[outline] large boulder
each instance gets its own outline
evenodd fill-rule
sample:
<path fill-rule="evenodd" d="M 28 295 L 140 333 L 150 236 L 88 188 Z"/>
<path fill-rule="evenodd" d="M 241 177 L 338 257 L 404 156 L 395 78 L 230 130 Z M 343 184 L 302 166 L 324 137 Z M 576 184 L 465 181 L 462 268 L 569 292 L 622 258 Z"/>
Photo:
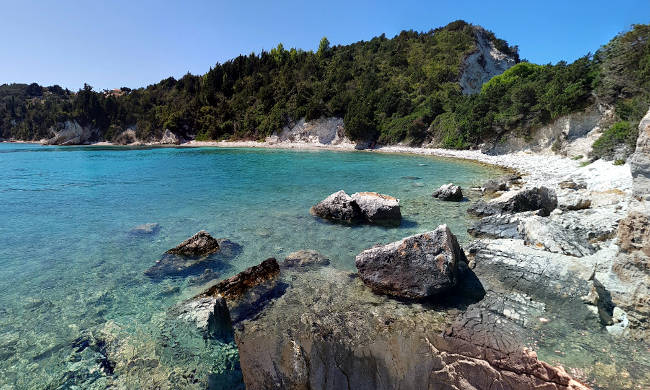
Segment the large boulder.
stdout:
<path fill-rule="evenodd" d="M 322 218 L 334 221 L 351 223 L 356 222 L 362 219 L 362 214 L 359 206 L 345 191 L 341 190 L 332 194 L 311 208 L 311 214 Z"/>
<path fill-rule="evenodd" d="M 372 192 L 362 192 L 356 193 L 350 196 L 342 190 L 332 194 L 311 208 L 310 213 L 315 216 L 337 222 L 354 223 L 365 222 L 373 224 L 386 225 L 399 225 L 401 220 L 401 214 L 399 200 L 391 196 Z"/>
<path fill-rule="evenodd" d="M 360 209 L 365 220 L 369 223 L 387 225 L 399 225 L 401 221 L 401 214 L 399 200 L 391 196 L 377 193 L 375 192 L 359 192 L 352 195 L 352 199 L 356 202 Z"/>
<path fill-rule="evenodd" d="M 480 217 L 484 216 L 507 213 L 516 213 L 528 211 L 535 211 L 539 210 L 539 215 L 544 216 L 548 216 L 558 205 L 557 197 L 554 190 L 542 186 L 520 191 L 504 200 L 497 199 L 489 202 L 481 201 L 477 202 L 468 209 L 468 213 Z"/>
<path fill-rule="evenodd" d="M 452 183 L 451 183 L 440 186 L 432 195 L 434 197 L 446 201 L 454 201 L 458 202 L 463 200 L 463 195 L 461 187 Z"/>
<path fill-rule="evenodd" d="M 455 286 L 457 282 L 458 263 L 466 260 L 465 254 L 459 245 L 456 238 L 446 225 L 441 225 L 436 230 L 408 237 L 396 242 L 381 246 L 377 246 L 362 252 L 356 256 L 355 263 L 362 281 L 375 292 L 403 298 L 414 299 L 426 298 L 446 291 Z"/>
<path fill-rule="evenodd" d="M 481 187 L 483 194 L 493 194 L 500 191 L 508 191 L 513 184 L 520 183 L 521 176 L 517 174 L 510 174 L 486 181 Z"/>
<path fill-rule="evenodd" d="M 174 248 L 168 250 L 164 253 L 182 256 L 190 256 L 194 257 L 201 256 L 206 256 L 216 252 L 220 249 L 218 240 L 212 237 L 208 232 L 201 230 L 191 237 L 184 241 Z"/>

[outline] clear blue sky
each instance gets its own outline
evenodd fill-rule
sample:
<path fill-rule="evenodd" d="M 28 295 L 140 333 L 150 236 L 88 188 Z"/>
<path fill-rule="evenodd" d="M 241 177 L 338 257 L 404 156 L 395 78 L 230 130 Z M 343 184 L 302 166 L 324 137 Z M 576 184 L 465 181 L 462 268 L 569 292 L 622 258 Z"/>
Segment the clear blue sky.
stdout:
<path fill-rule="evenodd" d="M 170 76 L 179 77 L 188 72 L 201 75 L 217 62 L 223 62 L 239 54 L 271 49 L 281 42 L 287 47 L 315 50 L 321 37 L 327 36 L 332 44 L 346 44 L 385 33 L 389 38 L 407 28 L 425 32 L 460 18 L 494 31 L 497 36 L 519 46 L 521 57 L 537 63 L 571 61 L 591 51 L 634 23 L 650 23 L 650 0 L 608 1 L 531 1 L 527 0 L 477 1 L 337 1 L 268 1 L 213 1 L 63 0 L 0 0 L 0 38 L 0 83 L 35 82 L 46 85 L 56 84 L 76 90 L 86 82 L 98 89 L 145 86 Z"/>

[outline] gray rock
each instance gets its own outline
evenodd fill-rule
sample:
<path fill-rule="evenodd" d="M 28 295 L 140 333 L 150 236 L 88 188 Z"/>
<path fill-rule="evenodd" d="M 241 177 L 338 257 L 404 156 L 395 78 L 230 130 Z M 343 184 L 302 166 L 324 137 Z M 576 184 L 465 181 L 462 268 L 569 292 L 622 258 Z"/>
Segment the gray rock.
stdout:
<path fill-rule="evenodd" d="M 308 268 L 320 266 L 325 266 L 330 264 L 330 260 L 316 251 L 312 250 L 302 250 L 291 253 L 285 259 L 282 264 L 283 267 L 288 268 L 306 269 Z"/>
<path fill-rule="evenodd" d="M 510 174 L 486 181 L 481 187 L 484 194 L 492 194 L 496 192 L 509 190 L 512 185 L 515 184 L 520 183 L 521 176 L 517 174 Z"/>
<path fill-rule="evenodd" d="M 558 203 L 555 191 L 546 187 L 533 187 L 535 188 L 519 191 L 508 199 L 503 201 L 492 201 L 488 202 L 482 201 L 478 201 L 468 209 L 468 213 L 477 216 L 484 216 L 507 213 L 517 213 L 527 211 L 534 211 L 539 210 L 541 216 L 548 216 L 552 210 L 556 208 Z"/>
<path fill-rule="evenodd" d="M 633 178 L 633 187 L 634 195 L 639 198 L 644 198 L 650 201 L 650 109 L 641 121 L 639 125 L 639 135 L 637 139 L 636 149 L 629 160 L 630 167 Z"/>
<path fill-rule="evenodd" d="M 534 217 L 526 220 L 523 224 L 522 229 L 525 233 L 524 235 L 526 244 L 539 249 L 543 249 L 550 252 L 559 253 L 571 256 L 580 257 L 592 254 L 596 252 L 596 248 L 589 242 L 588 237 L 583 229 L 577 227 L 573 229 L 567 228 L 547 218 L 538 217 Z"/>
<path fill-rule="evenodd" d="M 220 249 L 218 240 L 214 239 L 210 234 L 203 230 L 200 231 L 177 246 L 165 252 L 166 254 L 170 254 L 182 256 L 190 256 L 194 257 L 199 256 L 206 256 L 216 252 Z"/>
<path fill-rule="evenodd" d="M 377 293 L 411 299 L 426 298 L 447 291 L 457 284 L 458 262 L 466 262 L 466 257 L 456 238 L 445 224 L 433 231 L 408 237 L 399 241 L 365 250 L 356 256 L 355 263 L 360 276 L 364 283 Z"/>
<path fill-rule="evenodd" d="M 558 186 L 562 189 L 573 189 L 571 190 L 585 189 L 586 185 L 582 183 L 579 184 L 572 180 L 566 180 L 558 183 Z"/>
<path fill-rule="evenodd" d="M 356 202 L 360 209 L 362 214 L 366 221 L 373 224 L 388 225 L 399 225 L 401 221 L 401 213 L 399 200 L 391 196 L 377 193 L 375 192 L 360 192 L 352 195 L 351 198 Z"/>
<path fill-rule="evenodd" d="M 572 194 L 567 196 L 562 197 L 562 202 L 561 200 L 559 209 L 573 211 L 578 210 L 582 210 L 587 209 L 591 207 L 591 200 L 584 196 L 577 194 Z"/>
<path fill-rule="evenodd" d="M 462 190 L 460 186 L 449 183 L 442 186 L 434 192 L 432 196 L 439 199 L 446 201 L 455 201 L 457 202 L 462 201 L 463 197 Z"/>
<path fill-rule="evenodd" d="M 474 237 L 481 238 L 523 238 L 523 235 L 520 230 L 521 219 L 519 215 L 500 214 L 483 217 L 471 227 L 468 229 L 468 233 Z"/>
<path fill-rule="evenodd" d="M 352 223 L 360 221 L 363 218 L 361 210 L 356 201 L 342 190 L 332 194 L 311 208 L 311 214 L 322 218 L 334 221 Z"/>

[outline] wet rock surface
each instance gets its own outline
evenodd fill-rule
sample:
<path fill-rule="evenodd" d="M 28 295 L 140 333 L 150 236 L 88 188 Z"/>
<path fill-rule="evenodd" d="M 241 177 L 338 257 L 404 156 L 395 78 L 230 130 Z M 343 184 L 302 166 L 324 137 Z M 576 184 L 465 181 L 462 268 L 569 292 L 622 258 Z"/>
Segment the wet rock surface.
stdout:
<path fill-rule="evenodd" d="M 461 187 L 450 183 L 442 186 L 433 193 L 432 196 L 441 200 L 448 201 L 454 201 L 458 202 L 463 200 L 463 195 Z"/>
<path fill-rule="evenodd" d="M 201 230 L 194 235 L 181 243 L 177 246 L 165 252 L 167 254 L 183 256 L 206 256 L 218 251 L 220 249 L 218 240 L 214 239 L 208 232 Z"/>
<path fill-rule="evenodd" d="M 172 250 L 175 252 L 171 255 L 168 250 L 154 265 L 145 271 L 145 275 L 153 279 L 162 279 L 168 277 L 183 277 L 191 275 L 199 275 L 198 278 L 202 276 L 207 278 L 210 276 L 205 272 L 218 272 L 214 269 L 228 268 L 227 261 L 235 257 L 240 253 L 242 249 L 240 245 L 227 239 L 215 239 L 211 237 L 208 238 L 204 236 L 196 240 L 192 240 L 196 235 Z M 206 255 L 179 255 L 175 253 L 209 253 Z M 189 243 L 189 247 L 182 244 Z"/>
<path fill-rule="evenodd" d="M 307 269 L 320 266 L 325 266 L 330 264 L 330 260 L 318 252 L 313 250 L 302 250 L 293 252 L 288 255 L 287 256 L 282 263 L 282 267 L 286 268 Z"/>
<path fill-rule="evenodd" d="M 466 261 L 465 255 L 456 238 L 446 225 L 441 225 L 436 230 L 408 237 L 396 242 L 367 249 L 356 256 L 355 263 L 362 281 L 375 292 L 410 299 L 419 299 L 442 293 L 454 287 L 457 283 L 458 263 Z"/>

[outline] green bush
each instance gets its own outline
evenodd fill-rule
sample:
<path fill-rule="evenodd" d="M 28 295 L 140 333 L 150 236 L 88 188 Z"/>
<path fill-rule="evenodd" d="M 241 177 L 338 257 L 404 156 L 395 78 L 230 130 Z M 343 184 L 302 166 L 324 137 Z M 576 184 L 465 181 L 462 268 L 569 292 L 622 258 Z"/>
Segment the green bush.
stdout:
<path fill-rule="evenodd" d="M 626 121 L 618 121 L 608 129 L 596 140 L 592 146 L 592 156 L 597 158 L 612 159 L 616 151 L 627 146 L 628 152 L 633 152 L 638 134 L 637 127 Z"/>

